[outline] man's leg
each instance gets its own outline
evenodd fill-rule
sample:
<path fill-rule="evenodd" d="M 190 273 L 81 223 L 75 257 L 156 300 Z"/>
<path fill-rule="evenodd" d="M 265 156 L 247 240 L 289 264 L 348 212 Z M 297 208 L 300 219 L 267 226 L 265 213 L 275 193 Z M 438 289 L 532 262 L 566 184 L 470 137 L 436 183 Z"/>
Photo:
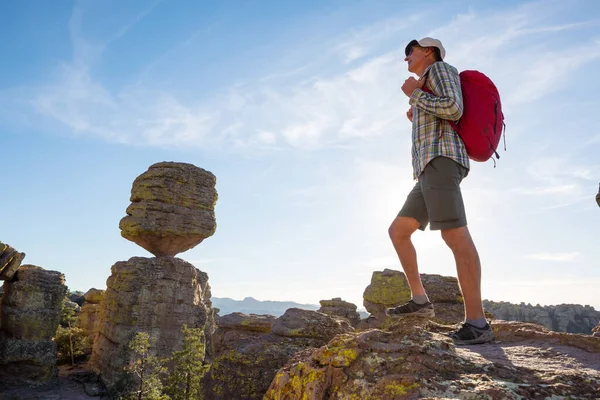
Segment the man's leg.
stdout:
<path fill-rule="evenodd" d="M 489 342 L 494 339 L 490 326 L 485 319 L 481 297 L 481 267 L 478 253 L 468 230 L 465 209 L 460 188 L 460 183 L 467 173 L 466 169 L 451 159 L 444 157 L 437 157 L 428 164 L 424 172 L 422 181 L 424 198 L 427 205 L 432 230 L 441 230 L 443 239 L 452 251 L 455 259 L 460 288 L 464 298 L 465 314 L 465 322 L 460 329 L 450 334 L 456 344 L 476 344 Z"/>
<path fill-rule="evenodd" d="M 392 223 L 389 229 L 389 235 L 399 259 L 411 289 L 412 297 L 425 295 L 425 290 L 422 284 L 418 268 L 416 251 L 411 240 L 412 235 L 421 225 L 417 220 L 411 217 L 397 216 Z"/>
<path fill-rule="evenodd" d="M 453 253 L 455 259 L 459 284 L 464 299 L 465 315 L 467 321 L 485 320 L 481 296 L 481 268 L 479 256 L 467 226 L 451 229 L 445 229 L 441 231 L 442 237 Z"/>
<path fill-rule="evenodd" d="M 413 315 L 425 317 L 434 317 L 434 311 L 433 306 L 429 301 L 422 284 L 418 268 L 416 251 L 412 243 L 411 238 L 412 234 L 418 229 L 424 229 L 428 222 L 428 217 L 426 208 L 421 190 L 421 186 L 418 182 L 409 194 L 404 205 L 398 215 L 392 223 L 389 229 L 389 235 L 399 259 L 410 287 L 412 296 L 410 301 L 397 307 L 386 310 L 387 315 L 393 317 L 400 317 L 408 315 Z"/>

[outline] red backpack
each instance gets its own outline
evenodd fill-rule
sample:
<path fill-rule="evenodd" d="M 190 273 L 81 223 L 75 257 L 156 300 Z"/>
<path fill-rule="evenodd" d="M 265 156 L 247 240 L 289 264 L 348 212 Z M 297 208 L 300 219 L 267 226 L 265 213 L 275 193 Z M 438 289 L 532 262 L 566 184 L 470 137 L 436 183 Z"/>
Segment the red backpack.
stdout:
<path fill-rule="evenodd" d="M 489 160 L 494 154 L 498 160 L 500 157 L 496 151 L 502 134 L 503 127 L 505 127 L 499 93 L 493 82 L 484 74 L 475 70 L 466 70 L 459 74 L 462 89 L 463 101 L 463 114 L 458 122 L 449 121 L 451 125 L 456 131 L 464 142 L 469 158 L 475 161 L 482 162 Z M 423 90 L 431 93 L 428 89 Z"/>

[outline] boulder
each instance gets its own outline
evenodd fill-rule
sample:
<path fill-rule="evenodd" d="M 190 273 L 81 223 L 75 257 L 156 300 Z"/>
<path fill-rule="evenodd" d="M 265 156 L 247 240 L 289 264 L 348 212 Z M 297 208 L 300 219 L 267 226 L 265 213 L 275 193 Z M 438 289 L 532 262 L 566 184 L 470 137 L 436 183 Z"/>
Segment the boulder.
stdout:
<path fill-rule="evenodd" d="M 273 326 L 273 333 L 286 337 L 302 337 L 324 339 L 329 339 L 337 334 L 347 332 L 353 330 L 347 319 L 328 315 L 315 311 L 307 310 L 296 308 L 290 308 L 280 317 L 275 322 Z"/>
<path fill-rule="evenodd" d="M 358 324 L 356 329 L 384 328 L 394 324 L 385 314 L 385 309 L 405 303 L 411 299 L 411 291 L 405 276 L 403 272 L 389 269 L 373 272 L 371 282 L 364 291 L 363 298 L 363 304 L 371 316 Z M 447 277 L 439 275 L 421 274 L 421 279 L 430 300 L 434 305 L 436 315 L 434 320 L 441 323 L 448 323 L 452 324 L 460 322 L 464 319 L 464 303 L 456 277 Z"/>
<path fill-rule="evenodd" d="M 294 399 L 392 399 L 443 398 L 470 399 L 597 398 L 600 381 L 600 338 L 580 335 L 552 334 L 540 326 L 526 326 L 521 323 L 500 323 L 492 326 L 497 337 L 502 338 L 501 342 L 482 345 L 458 347 L 445 334 L 449 327 L 410 318 L 411 323 L 399 324 L 393 332 L 374 329 L 361 332 L 339 335 L 322 347 L 297 353 L 277 374 L 264 397 L 265 400 Z"/>
<path fill-rule="evenodd" d="M 64 275 L 55 271 L 47 271 L 34 265 L 23 265 L 18 270 L 11 281 L 4 284 L 4 294 L 0 311 L 0 380 L 5 388 L 28 386 L 48 387 L 57 385 L 57 349 L 53 338 L 60 322 L 62 305 L 67 289 L 64 283 Z"/>
<path fill-rule="evenodd" d="M 11 280 L 21 265 L 21 263 L 25 257 L 25 253 L 21 253 L 17 251 L 9 245 L 0 242 L 0 280 Z"/>
<path fill-rule="evenodd" d="M 112 266 L 112 273 L 108 280 L 104 299 L 101 303 L 101 320 L 90 360 L 90 367 L 101 376 L 108 388 L 114 385 L 121 379 L 123 369 L 129 362 L 132 354 L 128 347 L 130 341 L 139 330 L 148 333 L 151 341 L 150 356 L 167 357 L 180 348 L 183 341 L 182 325 L 186 325 L 190 328 L 203 328 L 205 335 L 205 343 L 207 350 L 207 357 L 210 357 L 210 339 L 214 329 L 214 323 L 210 299 L 211 295 L 207 275 L 185 261 L 174 257 L 141 258 L 134 257 L 125 262 L 118 262 Z"/>
<path fill-rule="evenodd" d="M 271 332 L 273 325 L 277 318 L 270 315 L 259 315 L 253 314 L 247 315 L 239 312 L 235 312 L 219 318 L 218 326 L 222 328 L 236 330 L 245 330 L 253 332 Z"/>
<path fill-rule="evenodd" d="M 127 216 L 121 220 L 119 226 L 123 237 L 141 246 L 156 256 L 173 256 L 196 246 L 215 232 L 216 226 L 214 207 L 217 200 L 217 193 L 215 189 L 216 179 L 212 173 L 191 164 L 168 162 L 162 162 L 150 166 L 148 170 L 135 179 L 131 192 L 131 204 L 127 209 Z"/>
<path fill-rule="evenodd" d="M 320 303 L 321 307 L 318 311 L 325 314 L 337 316 L 345 318 L 350 322 L 351 326 L 355 327 L 360 321 L 360 315 L 357 311 L 357 306 L 349 302 L 344 301 L 340 298 L 334 298 L 330 300 L 321 300 Z"/>

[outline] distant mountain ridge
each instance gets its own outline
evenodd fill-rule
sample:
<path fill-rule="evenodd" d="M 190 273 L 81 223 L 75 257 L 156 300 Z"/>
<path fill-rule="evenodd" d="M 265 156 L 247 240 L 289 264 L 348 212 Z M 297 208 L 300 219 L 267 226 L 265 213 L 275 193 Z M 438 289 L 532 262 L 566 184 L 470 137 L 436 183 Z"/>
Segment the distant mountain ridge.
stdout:
<path fill-rule="evenodd" d="M 260 301 L 248 296 L 242 300 L 236 300 L 229 298 L 224 298 L 212 297 L 211 299 L 213 307 L 219 309 L 219 315 L 221 316 L 229 314 L 233 312 L 240 312 L 246 314 L 272 315 L 278 317 L 284 314 L 287 309 L 292 308 L 297 308 L 316 311 L 320 308 L 320 305 L 298 303 L 291 301 Z"/>

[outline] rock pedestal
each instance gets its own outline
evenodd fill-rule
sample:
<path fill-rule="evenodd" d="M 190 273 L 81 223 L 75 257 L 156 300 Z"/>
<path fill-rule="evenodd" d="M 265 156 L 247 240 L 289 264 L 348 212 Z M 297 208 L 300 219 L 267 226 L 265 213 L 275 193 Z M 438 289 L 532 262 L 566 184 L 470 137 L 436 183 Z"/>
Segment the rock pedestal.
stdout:
<path fill-rule="evenodd" d="M 134 257 L 126 262 L 117 262 L 112 268 L 112 273 L 107 282 L 107 287 L 104 300 L 101 304 L 101 321 L 90 361 L 91 367 L 102 376 L 104 383 L 110 387 L 120 379 L 124 367 L 128 365 L 131 355 L 127 345 L 138 331 L 149 333 L 152 354 L 159 357 L 167 357 L 180 348 L 183 339 L 182 326 L 186 325 L 190 328 L 202 328 L 205 332 L 205 339 L 209 339 L 214 328 L 214 323 L 210 299 L 211 295 L 207 275 L 185 261 L 174 257 L 165 257 L 149 258 Z M 206 349 L 210 348 L 209 341 Z"/>
<path fill-rule="evenodd" d="M 67 290 L 64 284 L 64 275 L 55 271 L 47 271 L 34 265 L 23 265 L 16 273 L 11 281 L 4 284 L 4 292 L 0 314 L 1 325 L 0 334 L 0 381 L 4 387 L 33 386 L 41 386 L 57 384 L 57 350 L 53 338 L 60 322 L 62 303 Z"/>
<path fill-rule="evenodd" d="M 214 209 L 217 198 L 215 187 L 216 179 L 213 174 L 191 164 L 167 162 L 162 162 L 153 165 L 145 172 L 135 179 L 131 192 L 131 203 L 119 225 L 123 237 L 134 242 L 158 257 L 152 258 L 133 257 L 126 262 L 117 262 L 112 268 L 112 273 L 108 280 L 104 299 L 100 303 L 100 321 L 90 360 L 91 367 L 100 374 L 105 384 L 110 388 L 122 378 L 124 370 L 132 360 L 133 354 L 128 345 L 139 331 L 149 334 L 150 344 L 149 354 L 161 358 L 171 356 L 174 351 L 180 350 L 183 340 L 182 326 L 203 329 L 207 358 L 211 356 L 211 337 L 214 330 L 214 320 L 208 276 L 189 263 L 174 256 L 195 246 L 214 233 L 216 227 Z"/>

